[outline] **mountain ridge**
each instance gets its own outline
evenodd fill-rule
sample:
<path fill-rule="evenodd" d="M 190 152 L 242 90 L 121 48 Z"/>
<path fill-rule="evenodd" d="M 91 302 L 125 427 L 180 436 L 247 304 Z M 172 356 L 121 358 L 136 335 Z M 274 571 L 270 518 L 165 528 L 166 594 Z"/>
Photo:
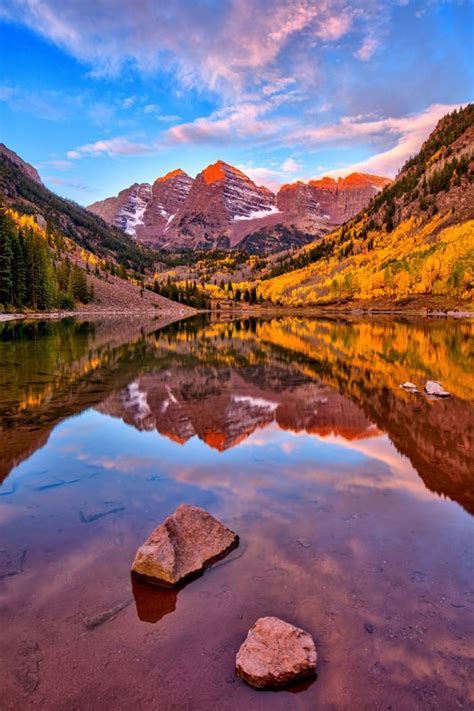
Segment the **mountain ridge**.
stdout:
<path fill-rule="evenodd" d="M 337 180 L 328 177 L 303 183 L 302 181 L 284 185 L 275 193 L 253 181 L 239 169 L 221 160 L 205 167 L 194 179 L 178 168 L 156 179 L 153 185 L 135 183 L 115 196 L 92 204 L 89 209 L 145 244 L 165 250 L 208 249 L 239 249 L 259 253 L 297 247 L 318 235 L 324 234 L 365 206 L 377 192 L 390 183 L 390 179 L 368 174 L 356 173 Z M 181 181 L 183 189 L 173 211 L 163 209 L 167 190 L 173 190 L 174 181 Z M 136 194 L 139 189 L 145 194 L 145 207 Z M 296 235 L 293 240 L 290 232 L 281 230 L 282 226 L 293 229 Z M 161 186 L 161 198 L 154 195 L 157 185 Z M 128 207 L 129 203 L 136 208 L 129 215 Z"/>

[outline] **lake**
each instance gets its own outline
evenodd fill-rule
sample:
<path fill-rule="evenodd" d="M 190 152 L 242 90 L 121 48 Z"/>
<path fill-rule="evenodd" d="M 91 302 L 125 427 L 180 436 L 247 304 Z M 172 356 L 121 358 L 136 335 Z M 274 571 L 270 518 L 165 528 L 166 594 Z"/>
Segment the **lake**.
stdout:
<path fill-rule="evenodd" d="M 231 319 L 198 317 L 174 323 L 118 320 L 0 323 L 0 684 L 2 709 L 186 709 L 466 709 L 474 705 L 473 616 L 474 409 L 473 324 L 462 320 L 319 319 L 285 315 L 280 317 Z M 203 506 L 241 536 L 240 547 L 181 590 L 166 590 L 130 580 L 130 561 L 151 530 L 182 502 Z M 256 692 L 234 676 L 235 655 L 250 626 L 263 615 L 276 615 L 312 633 L 318 649 L 318 679 L 278 692 Z M 399 384 L 411 380 L 422 390 L 427 379 L 439 380 L 452 395 L 444 400 L 404 391 Z"/>

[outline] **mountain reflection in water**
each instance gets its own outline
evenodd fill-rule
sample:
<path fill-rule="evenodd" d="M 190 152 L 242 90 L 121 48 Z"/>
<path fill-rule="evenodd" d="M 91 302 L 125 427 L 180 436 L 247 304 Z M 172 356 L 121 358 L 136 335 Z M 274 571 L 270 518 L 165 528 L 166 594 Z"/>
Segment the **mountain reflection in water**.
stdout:
<path fill-rule="evenodd" d="M 286 316 L 239 320 L 196 318 L 175 323 L 114 320 L 0 324 L 0 684 L 3 708 L 38 709 L 218 709 L 256 710 L 468 708 L 472 703 L 472 558 L 474 447 L 472 342 L 473 324 L 461 321 L 334 320 Z M 184 502 L 204 507 L 240 535 L 240 547 L 190 584 L 172 591 L 130 579 L 130 566 L 138 546 L 161 520 Z M 234 677 L 235 654 L 251 625 L 262 615 L 276 615 L 313 633 L 318 649 L 318 680 L 278 693 L 258 693 Z M 444 401 L 406 392 L 399 385 L 408 380 L 422 388 L 427 379 L 440 380 L 452 396 Z"/>
<path fill-rule="evenodd" d="M 323 437 L 333 435 L 352 441 L 387 433 L 399 452 L 408 457 L 429 490 L 448 496 L 474 513 L 474 448 L 472 324 L 463 322 L 325 321 L 292 317 L 261 320 L 253 319 L 209 322 L 202 318 L 175 323 L 156 331 L 153 324 L 125 328 L 115 321 L 7 324 L 0 327 L 3 386 L 0 402 L 2 440 L 0 444 L 0 477 L 47 442 L 50 432 L 58 422 L 91 406 L 140 430 L 155 430 L 181 445 L 196 436 L 215 450 L 223 451 L 238 445 L 257 429 L 276 423 L 280 429 Z M 453 396 L 447 401 L 404 392 L 399 386 L 408 379 L 422 387 L 426 379 L 439 379 Z"/>

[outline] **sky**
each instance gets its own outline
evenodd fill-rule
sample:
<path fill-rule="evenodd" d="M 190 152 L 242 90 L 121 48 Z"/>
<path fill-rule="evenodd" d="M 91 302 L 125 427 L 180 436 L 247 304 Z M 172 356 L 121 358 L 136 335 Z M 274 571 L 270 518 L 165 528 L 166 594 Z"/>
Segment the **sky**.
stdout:
<path fill-rule="evenodd" d="M 408 157 L 416 152 L 442 115 L 472 100 L 474 92 L 473 59 L 474 6 L 471 0 L 135 0 L 2 0 L 0 7 L 0 140 L 37 168 L 47 187 L 84 205 L 111 195 L 135 182 L 150 182 L 178 166 L 193 176 L 219 158 L 238 167 L 258 183 L 276 190 L 280 184 L 327 175 L 338 176 L 357 170 L 393 177 Z"/>

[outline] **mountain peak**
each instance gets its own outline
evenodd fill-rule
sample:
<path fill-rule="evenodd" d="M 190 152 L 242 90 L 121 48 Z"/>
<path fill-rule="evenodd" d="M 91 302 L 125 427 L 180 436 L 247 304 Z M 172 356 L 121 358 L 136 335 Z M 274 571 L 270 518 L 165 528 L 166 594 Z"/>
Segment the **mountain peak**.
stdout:
<path fill-rule="evenodd" d="M 208 166 L 202 172 L 202 176 L 206 184 L 210 184 L 221 181 L 230 175 L 238 176 L 241 179 L 247 182 L 253 182 L 244 173 L 234 166 L 231 165 L 222 160 L 219 160 Z"/>
<path fill-rule="evenodd" d="M 30 164 L 24 161 L 17 153 L 10 149 L 4 144 L 0 142 L 0 153 L 4 155 L 11 161 L 17 165 L 23 173 L 41 185 L 43 185 L 42 181 L 36 169 Z"/>
<path fill-rule="evenodd" d="M 334 178 L 329 176 L 323 176 L 322 178 L 310 180 L 308 184 L 313 187 L 324 190 L 348 190 L 368 187 L 370 186 L 374 188 L 381 189 L 391 182 L 390 178 L 358 172 L 355 172 L 343 177 Z"/>
<path fill-rule="evenodd" d="M 167 173 L 163 176 L 157 178 L 155 182 L 166 182 L 169 180 L 179 176 L 186 176 L 187 174 L 181 168 L 177 168 L 177 169 L 171 171 Z"/>
<path fill-rule="evenodd" d="M 338 185 L 342 185 L 347 189 L 371 186 L 381 189 L 392 181 L 388 178 L 380 176 L 358 172 L 354 172 L 343 178 L 338 178 Z"/>
<path fill-rule="evenodd" d="M 202 176 L 206 184 L 210 184 L 221 181 L 225 178 L 225 173 L 222 167 L 223 163 L 222 161 L 218 161 L 215 163 L 210 165 L 202 171 Z"/>

